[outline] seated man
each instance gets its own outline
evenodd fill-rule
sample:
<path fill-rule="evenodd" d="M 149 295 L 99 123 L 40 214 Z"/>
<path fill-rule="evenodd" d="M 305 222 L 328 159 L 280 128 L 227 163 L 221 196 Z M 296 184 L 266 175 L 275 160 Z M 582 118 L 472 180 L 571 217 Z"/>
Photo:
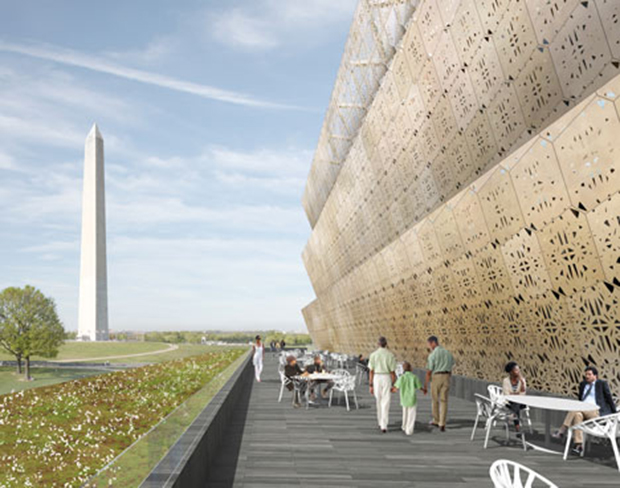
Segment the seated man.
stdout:
<path fill-rule="evenodd" d="M 321 373 L 326 373 L 328 372 L 325 368 L 320 356 L 314 356 L 314 362 L 306 367 L 306 373 L 310 374 Z M 327 384 L 325 388 L 321 393 L 322 398 L 326 398 L 328 394 L 330 389 L 334 386 L 334 382 L 330 380 L 314 380 L 310 386 L 311 398 L 313 401 L 316 397 L 315 392 L 315 385 L 319 383 L 325 383 Z"/>
<path fill-rule="evenodd" d="M 294 356 L 290 355 L 286 358 L 287 363 L 284 368 L 284 374 L 289 380 L 294 381 L 294 377 L 303 375 L 305 374 L 297 363 L 297 360 Z M 301 406 L 300 398 L 295 398 L 294 404 L 295 408 Z M 292 383 L 288 383 L 286 386 L 289 391 L 293 391 L 294 387 Z M 305 382 L 301 387 L 300 395 L 305 389 Z"/>
<path fill-rule="evenodd" d="M 616 413 L 616 406 L 614 402 L 608 385 L 605 380 L 598 379 L 598 370 L 594 367 L 589 366 L 585 370 L 585 380 L 580 383 L 578 396 L 579 400 L 592 404 L 593 408 L 592 410 L 580 412 L 569 412 L 566 417 L 563 424 L 560 428 L 552 437 L 559 438 L 563 436 L 569 427 L 579 424 L 585 420 L 589 420 L 598 417 Z M 577 454 L 581 454 L 583 447 L 583 433 L 579 430 L 574 431 L 575 446 L 573 452 Z"/>

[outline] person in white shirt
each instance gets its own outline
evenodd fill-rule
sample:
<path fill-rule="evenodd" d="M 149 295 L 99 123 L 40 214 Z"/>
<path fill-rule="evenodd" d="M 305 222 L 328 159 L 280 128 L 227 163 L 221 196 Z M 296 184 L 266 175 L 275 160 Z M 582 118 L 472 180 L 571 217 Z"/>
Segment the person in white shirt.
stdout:
<path fill-rule="evenodd" d="M 256 381 L 261 383 L 261 374 L 263 369 L 264 349 L 264 344 L 262 343 L 260 335 L 257 335 L 255 344 L 253 346 L 253 365 L 254 365 Z"/>

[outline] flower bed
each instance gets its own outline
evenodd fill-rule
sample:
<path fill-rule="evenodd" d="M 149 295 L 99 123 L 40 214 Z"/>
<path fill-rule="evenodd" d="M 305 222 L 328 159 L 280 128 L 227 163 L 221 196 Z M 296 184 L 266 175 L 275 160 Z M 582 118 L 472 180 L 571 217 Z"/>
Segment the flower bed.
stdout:
<path fill-rule="evenodd" d="M 232 349 L 69 382 L 8 395 L 0 396 L 0 465 L 4 466 L 0 473 L 0 487 L 55 486 L 79 486 L 113 459 L 167 415 L 244 353 L 245 349 Z"/>

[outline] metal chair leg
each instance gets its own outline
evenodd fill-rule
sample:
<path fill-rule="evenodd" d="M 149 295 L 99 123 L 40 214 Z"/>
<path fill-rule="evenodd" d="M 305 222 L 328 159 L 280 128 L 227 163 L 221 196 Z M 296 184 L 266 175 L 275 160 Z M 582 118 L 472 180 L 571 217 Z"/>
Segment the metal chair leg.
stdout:
<path fill-rule="evenodd" d="M 533 434 L 533 428 L 532 424 L 529 410 L 528 409 L 526 416 L 528 424 L 530 434 Z"/>
<path fill-rule="evenodd" d="M 568 455 L 569 447 L 570 449 L 570 444 L 572 439 L 572 435 L 573 433 L 571 428 L 569 428 L 567 434 L 567 438 L 564 452 L 563 459 L 566 460 Z"/>
<path fill-rule="evenodd" d="M 350 411 L 350 409 L 348 395 L 347 391 L 345 389 L 344 393 L 345 399 L 347 410 L 348 411 Z"/>
<path fill-rule="evenodd" d="M 486 429 L 486 433 L 484 445 L 484 449 L 487 449 L 490 432 L 494 422 L 493 421 L 492 419 L 487 419 L 485 429 Z"/>
<path fill-rule="evenodd" d="M 618 470 L 620 473 L 620 451 L 617 442 L 617 438 L 615 435 L 612 437 L 610 437 L 610 440 L 617 464 Z"/>
<path fill-rule="evenodd" d="M 475 420 L 475 421 L 470 439 L 470 441 L 473 441 L 474 439 L 475 433 L 477 429 L 479 419 L 480 415 L 478 414 L 477 413 Z"/>

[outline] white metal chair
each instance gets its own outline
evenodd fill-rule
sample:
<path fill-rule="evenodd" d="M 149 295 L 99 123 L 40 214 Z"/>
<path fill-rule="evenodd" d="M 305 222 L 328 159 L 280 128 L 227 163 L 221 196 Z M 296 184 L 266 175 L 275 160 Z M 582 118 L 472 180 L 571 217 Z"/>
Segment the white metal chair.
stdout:
<path fill-rule="evenodd" d="M 620 453 L 617 440 L 620 435 L 620 413 L 617 413 L 585 421 L 569 428 L 564 453 L 564 459 L 566 461 L 574 430 L 580 430 L 583 434 L 583 449 L 580 454 L 583 458 L 585 452 L 588 436 L 600 438 L 606 438 L 610 440 L 614 454 L 618 469 L 620 472 Z"/>
<path fill-rule="evenodd" d="M 496 461 L 491 465 L 489 473 L 495 488 L 532 488 L 537 487 L 558 488 L 558 486 L 546 478 L 531 469 L 516 462 L 501 459 Z"/>
<path fill-rule="evenodd" d="M 330 372 L 335 375 L 344 376 L 350 376 L 350 372 L 348 370 L 344 369 L 334 369 L 334 370 Z"/>
<path fill-rule="evenodd" d="M 335 385 L 330 389 L 329 400 L 328 406 L 331 407 L 333 395 L 333 391 L 337 391 L 344 395 L 347 411 L 350 411 L 350 408 L 348 394 L 352 391 L 356 408 L 359 409 L 358 403 L 355 390 L 356 378 L 353 376 L 347 375 L 349 376 L 344 376 L 335 382 Z"/>
<path fill-rule="evenodd" d="M 506 405 L 506 401 L 503 393 L 503 389 L 499 386 L 495 385 L 488 385 L 487 388 L 489 394 L 489 398 L 495 403 L 502 405 Z M 533 433 L 533 429 L 531 420 L 530 415 L 530 408 L 527 406 L 521 410 L 521 415 L 523 419 L 527 422 L 530 433 Z"/>
<path fill-rule="evenodd" d="M 484 449 L 487 449 L 491 430 L 498 422 L 503 423 L 505 428 L 507 442 L 510 438 L 509 429 L 510 416 L 511 412 L 501 405 L 494 402 L 489 398 L 482 396 L 484 395 L 475 394 L 475 399 L 477 410 L 476 417 L 470 441 L 473 441 L 480 418 L 485 418 L 485 436 Z M 525 441 L 523 437 L 521 438 L 524 449 L 526 449 Z"/>
<path fill-rule="evenodd" d="M 283 370 L 279 370 L 278 372 L 279 372 L 281 382 L 281 386 L 279 394 L 278 402 L 281 402 L 284 390 L 288 384 L 292 384 L 292 381 L 288 378 L 285 375 Z"/>

